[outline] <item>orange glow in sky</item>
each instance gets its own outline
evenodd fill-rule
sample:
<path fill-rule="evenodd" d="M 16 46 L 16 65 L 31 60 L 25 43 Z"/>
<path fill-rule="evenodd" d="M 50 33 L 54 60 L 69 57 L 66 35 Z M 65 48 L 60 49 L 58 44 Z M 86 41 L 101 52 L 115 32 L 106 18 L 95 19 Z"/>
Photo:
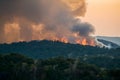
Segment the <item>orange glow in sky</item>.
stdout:
<path fill-rule="evenodd" d="M 41 40 L 45 39 L 50 40 L 58 40 L 62 42 L 69 43 L 67 42 L 74 43 L 82 43 L 81 39 L 85 38 L 87 40 L 83 40 L 84 45 L 86 44 L 93 45 L 95 43 L 94 36 L 111 36 L 120 37 L 120 0 L 17 0 L 19 1 L 13 0 L 15 1 L 7 0 L 0 0 L 0 43 L 4 43 L 8 42 L 9 43 L 18 41 L 22 41 Z M 77 42 L 75 41 L 78 40 Z"/>
<path fill-rule="evenodd" d="M 111 36 L 120 36 L 120 0 L 88 0 L 85 2 L 89 3 L 87 5 L 87 11 L 86 15 L 83 19 L 83 21 L 85 21 L 89 22 L 95 26 L 96 31 L 96 35 Z"/>

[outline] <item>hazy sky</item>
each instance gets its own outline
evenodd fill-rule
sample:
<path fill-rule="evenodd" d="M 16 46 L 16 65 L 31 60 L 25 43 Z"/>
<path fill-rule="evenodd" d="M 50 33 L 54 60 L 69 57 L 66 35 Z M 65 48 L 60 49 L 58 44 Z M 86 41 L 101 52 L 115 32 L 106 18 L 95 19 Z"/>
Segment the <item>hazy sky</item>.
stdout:
<path fill-rule="evenodd" d="M 111 36 L 119 36 L 120 38 L 120 0 L 87 0 L 87 12 L 85 18 L 82 20 L 87 21 L 94 25 L 96 30 L 96 35 Z"/>

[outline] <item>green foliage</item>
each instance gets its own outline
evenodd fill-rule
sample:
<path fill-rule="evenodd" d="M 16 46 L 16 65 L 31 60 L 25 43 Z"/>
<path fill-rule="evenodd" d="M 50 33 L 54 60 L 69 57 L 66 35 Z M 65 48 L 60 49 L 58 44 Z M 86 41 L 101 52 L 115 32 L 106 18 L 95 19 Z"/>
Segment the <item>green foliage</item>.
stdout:
<path fill-rule="evenodd" d="M 97 66 L 86 63 L 82 63 L 84 62 L 79 58 L 71 59 L 73 58 L 68 58 L 60 57 L 45 59 L 32 59 L 19 54 L 9 54 L 7 55 L 0 55 L 0 80 L 118 80 L 120 79 L 119 74 L 120 76 L 120 69 L 114 69 L 108 70 L 110 69 L 104 69 L 97 67 Z"/>
<path fill-rule="evenodd" d="M 26 58 L 26 57 L 19 54 L 15 54 L 11 53 L 13 54 L 3 55 L 0 57 L 0 78 L 3 78 L 1 79 L 0 80 L 29 80 L 27 78 L 31 77 L 26 75 L 29 75 L 31 71 L 30 70 L 31 65 L 33 64 L 33 60 L 29 58 Z"/>
<path fill-rule="evenodd" d="M 80 59 L 81 61 L 89 64 L 94 64 L 101 68 L 112 69 L 120 69 L 120 56 L 115 57 L 110 55 L 98 55 L 94 56 L 95 55 L 91 56 L 81 56 Z"/>
<path fill-rule="evenodd" d="M 39 59 L 39 58 L 43 59 L 59 56 L 69 57 L 70 54 L 72 55 L 70 57 L 74 58 L 75 57 L 79 56 L 83 56 L 87 54 L 88 55 L 102 55 L 104 54 L 114 56 L 120 56 L 119 51 L 120 53 L 120 49 L 119 48 L 117 49 L 110 49 L 110 50 L 106 48 L 100 48 L 96 46 L 95 47 L 89 46 L 84 46 L 76 44 L 72 44 L 68 43 L 66 44 L 61 42 L 55 41 L 50 41 L 45 40 L 41 41 L 36 41 L 26 42 L 22 42 L 7 44 L 0 44 L 0 54 L 5 53 L 3 54 L 8 53 L 20 53 L 28 56 L 32 58 Z"/>

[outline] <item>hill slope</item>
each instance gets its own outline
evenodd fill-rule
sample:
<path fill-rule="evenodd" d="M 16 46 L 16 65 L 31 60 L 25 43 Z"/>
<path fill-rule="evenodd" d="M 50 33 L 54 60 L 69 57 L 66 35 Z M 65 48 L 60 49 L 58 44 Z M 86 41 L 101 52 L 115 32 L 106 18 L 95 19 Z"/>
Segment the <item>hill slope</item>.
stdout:
<path fill-rule="evenodd" d="M 112 42 L 120 46 L 120 37 L 111 37 L 101 36 L 97 36 L 97 39 L 100 39 Z"/>
<path fill-rule="evenodd" d="M 111 48 L 116 48 L 120 47 L 120 45 L 117 44 L 110 41 L 109 41 L 102 39 L 96 39 L 100 42 L 103 43 L 106 47 Z"/>
<path fill-rule="evenodd" d="M 49 58 L 58 56 L 73 57 L 77 57 L 81 56 L 90 55 L 90 56 L 92 55 L 96 56 L 94 55 L 104 55 L 113 56 L 117 56 L 119 55 L 120 57 L 119 51 L 120 53 L 120 49 L 119 48 L 117 49 L 109 49 L 111 50 L 104 48 L 95 47 L 89 46 L 84 46 L 76 44 L 71 44 L 67 43 L 67 44 L 60 42 L 54 41 L 56 42 L 44 40 L 42 41 L 37 41 L 25 42 L 21 42 L 9 44 L 0 44 L 0 52 L 1 54 L 5 53 L 3 54 L 8 53 L 18 53 L 26 55 L 33 58 Z"/>

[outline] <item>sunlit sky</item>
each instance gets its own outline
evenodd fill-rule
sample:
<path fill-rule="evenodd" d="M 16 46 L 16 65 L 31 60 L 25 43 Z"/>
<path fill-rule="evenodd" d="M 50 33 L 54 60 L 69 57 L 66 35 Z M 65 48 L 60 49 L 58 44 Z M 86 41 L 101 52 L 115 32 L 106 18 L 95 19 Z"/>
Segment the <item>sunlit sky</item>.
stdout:
<path fill-rule="evenodd" d="M 86 1 L 87 3 L 87 11 L 86 15 L 83 19 L 83 21 L 85 21 L 89 22 L 94 25 L 96 30 L 95 35 L 110 36 L 119 36 L 120 38 L 120 0 L 88 0 Z"/>

